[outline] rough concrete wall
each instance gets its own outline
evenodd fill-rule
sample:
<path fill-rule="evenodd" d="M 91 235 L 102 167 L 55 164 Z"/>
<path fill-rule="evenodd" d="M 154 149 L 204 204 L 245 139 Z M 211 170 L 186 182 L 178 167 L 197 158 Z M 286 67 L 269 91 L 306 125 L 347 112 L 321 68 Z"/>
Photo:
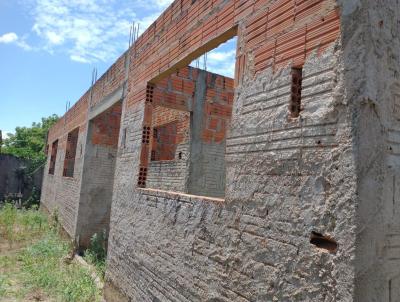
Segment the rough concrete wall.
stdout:
<path fill-rule="evenodd" d="M 299 119 L 289 119 L 288 105 L 290 100 L 291 86 L 290 68 L 286 68 L 272 75 L 270 68 L 258 76 L 256 81 L 245 81 L 238 91 L 239 95 L 233 111 L 232 125 L 227 144 L 227 199 L 232 202 L 249 203 L 258 213 L 263 209 L 269 214 L 264 227 L 273 231 L 267 237 L 283 239 L 297 250 L 296 254 L 289 254 L 281 259 L 281 263 L 286 263 L 286 273 L 277 278 L 282 280 L 277 301 L 293 300 L 300 301 L 350 301 L 353 292 L 352 250 L 354 246 L 354 210 L 351 201 L 354 197 L 355 171 L 353 164 L 349 111 L 343 104 L 345 100 L 340 96 L 342 64 L 338 48 L 331 48 L 320 57 L 313 55 L 308 59 L 303 67 L 302 113 Z M 330 235 L 338 241 L 340 248 L 336 254 L 325 253 L 309 244 L 308 238 L 312 231 Z M 280 243 L 265 238 L 276 250 Z M 297 283 L 296 289 L 303 294 L 298 294 L 290 288 Z M 300 277 L 303 271 L 308 271 L 307 277 Z"/>
<path fill-rule="evenodd" d="M 342 23 L 345 27 L 343 41 L 344 57 L 340 57 L 341 46 L 331 49 L 320 58 L 315 54 L 329 47 L 338 38 L 339 22 L 334 0 L 316 1 L 267 0 L 203 1 L 182 0 L 174 2 L 136 42 L 129 52 L 129 76 L 121 137 L 126 133 L 126 137 L 118 152 L 112 209 L 110 247 L 106 295 L 115 286 L 133 300 L 151 301 L 351 301 L 354 297 L 354 260 L 357 254 L 361 256 L 372 233 L 366 231 L 366 237 L 355 250 L 355 219 L 356 193 L 366 194 L 363 189 L 356 192 L 354 157 L 360 158 L 351 139 L 359 111 L 353 108 L 353 98 L 366 88 L 361 66 L 365 65 L 363 49 L 350 46 L 362 45 L 366 36 L 363 20 L 352 17 L 374 15 L 370 1 L 343 1 Z M 135 182 L 140 170 L 141 159 L 149 154 L 142 142 L 143 126 L 147 126 L 151 117 L 145 107 L 147 85 L 175 72 L 203 53 L 239 32 L 236 76 L 238 88 L 234 109 L 234 122 L 228 145 L 227 201 L 213 200 L 138 189 Z M 290 69 L 286 66 L 293 63 L 301 65 L 304 61 L 304 109 L 300 119 L 288 120 Z M 340 244 L 337 253 L 327 253 L 308 244 L 311 230 L 332 236 Z M 360 269 L 364 263 L 372 272 L 373 254 L 368 254 L 355 266 Z M 390 288 L 393 294 L 398 279 L 392 278 L 384 286 L 378 282 L 379 288 Z M 357 272 L 358 287 L 355 292 L 360 295 L 366 280 Z M 101 86 L 96 84 L 95 88 L 101 92 Z M 382 0 L 377 5 L 385 6 Z M 370 116 L 368 112 L 359 116 Z"/>
<path fill-rule="evenodd" d="M 344 32 L 343 43 L 344 59 L 348 64 L 345 74 L 345 91 L 347 99 L 353 110 L 352 118 L 354 133 L 354 150 L 357 168 L 357 232 L 355 256 L 355 267 L 356 273 L 354 301 L 361 302 L 393 302 L 400 301 L 400 184 L 400 161 L 399 157 L 400 135 L 400 35 L 399 29 L 400 13 L 400 5 L 398 1 L 367 1 L 343 1 L 343 14 Z"/>
<path fill-rule="evenodd" d="M 227 202 L 154 191 L 147 189 L 136 191 L 129 182 L 129 169 L 133 169 L 135 160 L 124 154 L 118 160 L 112 216 L 112 228 L 108 263 L 106 295 L 112 295 L 114 286 L 131 299 L 143 301 L 351 301 L 353 293 L 353 272 L 351 262 L 354 256 L 354 205 L 351 201 L 354 197 L 355 183 L 348 110 L 338 92 L 341 84 L 339 50 L 332 48 L 321 57 L 313 55 L 304 66 L 303 119 L 288 120 L 288 107 L 290 95 L 290 67 L 274 75 L 268 69 L 239 88 L 227 150 L 228 187 Z M 308 242 L 311 231 L 329 234 L 339 242 L 339 251 L 334 255 L 318 249 Z M 132 144 L 130 150 L 138 149 L 138 145 Z M 135 117 L 140 118 L 139 108 Z"/>
<path fill-rule="evenodd" d="M 23 196 L 22 199 L 27 199 L 31 195 L 33 187 L 40 191 L 42 181 L 43 169 L 40 169 L 32 175 L 26 175 L 21 179 L 18 178 L 16 173 L 18 169 L 28 167 L 24 160 L 11 155 L 5 154 L 0 154 L 0 201 L 4 200 L 6 195 L 13 192 L 13 194 L 21 192 Z"/>
<path fill-rule="evenodd" d="M 16 170 L 22 165 L 24 165 L 24 163 L 16 157 L 9 155 L 5 155 L 1 154 L 0 157 L 0 201 L 4 201 L 4 196 L 9 193 L 18 193 L 22 186 L 21 180 L 17 178 Z"/>
<path fill-rule="evenodd" d="M 194 96 L 193 115 L 191 129 L 191 147 L 190 170 L 188 186 L 188 193 L 196 195 L 218 197 L 224 197 L 225 193 L 225 148 L 226 132 L 229 127 L 232 112 L 233 94 L 233 80 L 228 78 L 209 73 L 199 70 L 196 84 L 196 88 Z"/>
<path fill-rule="evenodd" d="M 194 140 L 192 143 L 192 153 L 193 155 L 191 165 L 191 169 L 189 177 L 189 184 L 188 193 L 196 195 L 205 196 L 218 197 L 223 198 L 225 195 L 225 185 L 226 179 L 225 170 L 226 172 L 225 163 L 225 141 L 218 143 L 205 143 L 199 140 L 197 145 Z"/>

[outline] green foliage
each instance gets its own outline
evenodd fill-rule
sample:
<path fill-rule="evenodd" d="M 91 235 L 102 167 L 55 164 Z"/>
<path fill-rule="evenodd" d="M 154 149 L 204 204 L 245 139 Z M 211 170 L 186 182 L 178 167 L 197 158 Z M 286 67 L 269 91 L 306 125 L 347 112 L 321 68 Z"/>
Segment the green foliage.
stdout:
<path fill-rule="evenodd" d="M 39 202 L 40 204 L 40 191 L 35 187 L 37 186 L 33 186 L 29 197 L 23 202 L 23 206 L 27 208 L 34 207 L 36 207 L 37 209 Z"/>
<path fill-rule="evenodd" d="M 37 206 L 34 206 L 29 210 L 26 209 L 18 210 L 10 203 L 6 203 L 0 210 L 0 237 L 4 238 L 11 245 L 15 242 L 20 242 L 26 240 L 31 240 L 40 236 L 47 230 L 47 219 L 44 214 L 37 210 Z"/>
<path fill-rule="evenodd" d="M 0 233 L 5 239 L 9 241 L 11 244 L 14 238 L 14 228 L 16 221 L 17 215 L 17 211 L 15 207 L 11 204 L 10 203 L 6 203 L 0 213 Z"/>
<path fill-rule="evenodd" d="M 19 241 L 19 249 L 0 250 L 0 300 L 10 298 L 11 301 L 22 299 L 27 295 L 38 292 L 47 294 L 51 301 L 80 302 L 99 301 L 100 293 L 89 271 L 68 258 L 71 247 L 69 243 L 58 235 L 59 226 L 58 211 L 54 211 L 49 223 L 45 215 L 34 206 L 29 209 L 18 210 L 10 204 L 6 204 L 0 211 L 0 245 L 7 239 L 3 236 L 7 231 L 4 226 L 12 225 L 12 241 Z"/>
<path fill-rule="evenodd" d="M 4 296 L 6 292 L 6 280 L 4 276 L 0 276 L 0 297 Z"/>
<path fill-rule="evenodd" d="M 91 238 L 89 248 L 85 252 L 85 260 L 92 264 L 96 269 L 97 273 L 99 274 L 102 279 L 104 279 L 106 266 L 106 248 L 107 238 L 106 233 L 104 230 L 103 232 L 94 234 Z"/>
<path fill-rule="evenodd" d="M 61 229 L 60 228 L 59 214 L 57 206 L 52 212 L 50 218 L 49 225 L 52 230 L 56 232 L 57 232 Z"/>
<path fill-rule="evenodd" d="M 64 301 L 68 302 L 81 301 L 95 301 L 98 296 L 98 290 L 94 281 L 91 276 L 89 271 L 74 263 L 66 264 L 62 259 L 66 257 L 70 249 L 69 244 L 61 239 L 55 232 L 49 232 L 46 237 L 23 251 L 20 256 L 20 260 L 22 263 L 22 269 L 24 273 L 24 284 L 33 290 L 38 289 L 42 289 L 50 295 L 57 298 L 57 301 Z"/>
<path fill-rule="evenodd" d="M 2 148 L 2 152 L 6 154 L 10 154 L 27 160 L 29 164 L 28 168 L 29 172 L 33 171 L 44 163 L 46 157 L 43 151 L 44 151 L 46 142 L 46 136 L 49 128 L 56 123 L 59 118 L 56 114 L 42 119 L 42 121 L 38 123 L 33 123 L 31 127 L 16 127 L 15 134 L 8 133 L 8 138 L 4 139 Z"/>

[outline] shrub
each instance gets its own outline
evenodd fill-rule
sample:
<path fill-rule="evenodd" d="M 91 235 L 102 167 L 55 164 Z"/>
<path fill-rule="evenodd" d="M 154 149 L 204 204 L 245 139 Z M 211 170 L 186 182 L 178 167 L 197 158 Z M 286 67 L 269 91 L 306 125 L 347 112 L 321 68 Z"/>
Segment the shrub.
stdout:
<path fill-rule="evenodd" d="M 89 248 L 85 252 L 84 258 L 90 263 L 95 266 L 96 270 L 103 280 L 104 279 L 106 266 L 106 250 L 107 238 L 106 233 L 104 230 L 100 233 L 97 233 L 92 236 L 90 242 Z"/>

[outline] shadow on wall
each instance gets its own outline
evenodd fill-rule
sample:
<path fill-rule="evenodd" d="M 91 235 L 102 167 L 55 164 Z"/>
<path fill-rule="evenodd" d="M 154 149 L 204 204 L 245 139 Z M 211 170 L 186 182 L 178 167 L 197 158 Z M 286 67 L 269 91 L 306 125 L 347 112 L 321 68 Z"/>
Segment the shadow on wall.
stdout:
<path fill-rule="evenodd" d="M 7 200 L 17 200 L 20 198 L 24 201 L 40 201 L 40 191 L 43 173 L 43 168 L 40 168 L 30 175 L 27 169 L 27 164 L 24 160 L 12 155 L 4 154 L 0 154 L 0 202 Z"/>

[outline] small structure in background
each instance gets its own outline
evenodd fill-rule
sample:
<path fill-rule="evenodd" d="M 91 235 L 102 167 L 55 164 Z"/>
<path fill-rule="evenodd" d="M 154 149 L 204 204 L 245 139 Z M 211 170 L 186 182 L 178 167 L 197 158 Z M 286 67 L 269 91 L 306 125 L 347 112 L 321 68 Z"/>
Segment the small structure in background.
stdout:
<path fill-rule="evenodd" d="M 9 154 L 0 154 L 0 203 L 7 201 L 14 201 L 19 207 L 25 202 L 39 201 L 40 195 L 40 191 L 42 180 L 43 166 L 32 173 L 27 172 L 27 164 L 24 160 Z"/>

